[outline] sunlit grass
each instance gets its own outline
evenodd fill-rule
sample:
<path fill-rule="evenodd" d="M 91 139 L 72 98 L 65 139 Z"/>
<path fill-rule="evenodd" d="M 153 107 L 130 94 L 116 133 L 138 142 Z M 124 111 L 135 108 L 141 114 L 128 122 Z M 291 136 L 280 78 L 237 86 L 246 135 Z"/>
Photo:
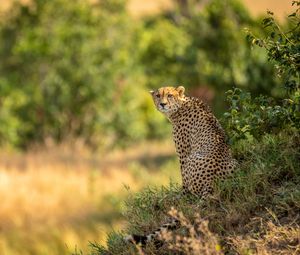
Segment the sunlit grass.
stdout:
<path fill-rule="evenodd" d="M 0 254 L 6 255 L 25 254 L 69 254 L 76 249 L 86 251 L 89 241 L 94 241 L 100 243 L 105 243 L 106 233 L 112 230 L 118 230 L 123 228 L 123 220 L 122 211 L 124 200 L 132 191 L 136 191 L 146 186 L 155 186 L 166 185 L 170 180 L 179 181 L 179 171 L 172 144 L 150 144 L 139 146 L 125 151 L 101 152 L 92 154 L 82 149 L 76 149 L 70 150 L 63 147 L 50 149 L 34 150 L 28 153 L 4 152 L 0 153 L 0 199 L 1 203 L 0 218 Z"/>
<path fill-rule="evenodd" d="M 147 188 L 130 196 L 126 203 L 125 215 L 127 222 L 122 233 L 112 232 L 109 236 L 106 247 L 95 245 L 88 254 L 140 254 L 135 246 L 125 242 L 122 236 L 129 234 L 143 235 L 157 229 L 169 220 L 168 213 L 172 207 L 177 211 L 171 215 L 178 219 L 182 218 L 181 227 L 167 235 L 162 235 L 164 242 L 156 247 L 152 242 L 144 248 L 144 254 L 264 254 L 268 255 L 279 254 L 298 254 L 300 250 L 300 220 L 299 216 L 300 202 L 300 170 L 299 159 L 300 153 L 299 149 L 300 139 L 298 132 L 287 130 L 279 134 L 266 134 L 258 141 L 241 141 L 232 146 L 233 155 L 239 162 L 239 166 L 233 177 L 223 182 L 216 183 L 214 194 L 205 200 L 194 196 L 182 196 L 178 185 L 170 185 L 165 187 Z M 207 222 L 209 229 L 203 224 L 203 220 Z M 183 218 L 177 213 L 183 213 Z"/>

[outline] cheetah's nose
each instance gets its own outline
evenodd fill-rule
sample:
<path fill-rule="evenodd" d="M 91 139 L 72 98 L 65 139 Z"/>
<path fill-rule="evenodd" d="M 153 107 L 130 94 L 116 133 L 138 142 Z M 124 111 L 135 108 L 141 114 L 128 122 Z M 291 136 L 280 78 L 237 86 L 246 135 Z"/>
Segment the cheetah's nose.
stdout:
<path fill-rule="evenodd" d="M 160 103 L 160 106 L 164 108 L 164 106 L 168 103 Z"/>

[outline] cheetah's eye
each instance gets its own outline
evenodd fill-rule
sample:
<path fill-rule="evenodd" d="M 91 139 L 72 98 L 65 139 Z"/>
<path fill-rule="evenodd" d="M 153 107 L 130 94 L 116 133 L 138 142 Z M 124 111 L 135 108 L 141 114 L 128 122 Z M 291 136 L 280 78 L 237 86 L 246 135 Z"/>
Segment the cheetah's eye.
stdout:
<path fill-rule="evenodd" d="M 156 94 L 156 97 L 159 98 L 160 98 L 160 94 Z"/>
<path fill-rule="evenodd" d="M 168 94 L 168 98 L 173 98 L 173 95 L 172 94 Z"/>

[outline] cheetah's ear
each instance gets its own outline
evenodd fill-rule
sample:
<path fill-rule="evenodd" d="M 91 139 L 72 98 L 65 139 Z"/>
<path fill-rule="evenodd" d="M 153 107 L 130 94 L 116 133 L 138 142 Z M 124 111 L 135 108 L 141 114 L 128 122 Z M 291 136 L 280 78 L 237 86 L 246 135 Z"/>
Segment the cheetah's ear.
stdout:
<path fill-rule="evenodd" d="M 185 90 L 186 89 L 182 86 L 177 87 L 176 89 L 178 92 L 180 97 L 183 97 Z"/>
<path fill-rule="evenodd" d="M 155 93 L 153 92 L 155 91 L 151 90 L 148 92 L 152 95 Z"/>

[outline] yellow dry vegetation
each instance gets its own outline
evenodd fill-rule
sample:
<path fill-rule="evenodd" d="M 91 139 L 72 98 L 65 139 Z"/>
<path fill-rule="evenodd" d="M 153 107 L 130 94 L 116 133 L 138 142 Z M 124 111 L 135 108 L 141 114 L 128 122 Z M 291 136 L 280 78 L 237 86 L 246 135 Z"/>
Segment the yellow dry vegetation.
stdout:
<path fill-rule="evenodd" d="M 174 161 L 173 155 L 174 151 L 172 144 L 149 144 L 135 147 L 126 151 L 122 151 L 90 153 L 83 149 L 67 149 L 63 147 L 46 149 L 36 149 L 26 153 L 6 152 L 0 152 L 0 199 L 1 203 L 0 218 L 0 254 L 6 255 L 15 254 L 68 254 L 76 248 L 86 250 L 90 239 L 104 244 L 107 231 L 122 229 L 123 224 L 122 209 L 124 200 L 129 193 L 126 187 L 130 187 L 130 191 L 136 191 L 146 186 L 168 184 L 170 179 L 178 181 L 179 172 L 170 167 L 170 171 L 153 170 L 157 167 L 162 167 L 170 161 Z M 151 166 L 151 162 L 159 162 L 156 164 Z"/>
<path fill-rule="evenodd" d="M 281 20 L 285 18 L 288 14 L 292 12 L 292 8 L 291 3 L 293 1 L 283 0 L 241 0 L 245 5 L 254 16 L 265 15 L 266 11 L 269 10 L 275 13 L 275 15 Z M 128 0 L 128 9 L 130 13 L 131 13 L 133 17 L 140 17 L 150 15 L 154 15 L 168 9 L 174 8 L 174 1 L 170 0 L 153 0 L 149 1 L 143 0 Z M 0 4 L 0 10 L 5 11 L 9 10 L 13 1 L 11 0 L 2 0 Z M 31 0 L 17 0 L 24 4 L 29 4 Z M 93 4 L 96 0 L 90 0 Z"/>
<path fill-rule="evenodd" d="M 292 12 L 292 7 L 291 5 L 292 1 L 284 0 L 241 0 L 249 10 L 252 15 L 257 16 L 261 15 L 265 15 L 267 10 L 273 11 L 277 17 L 281 20 L 288 14 Z M 128 4 L 128 8 L 131 14 L 135 17 L 139 17 L 147 15 L 154 15 L 164 10 L 169 9 L 174 7 L 174 1 L 170 0 L 154 0 L 150 1 L 136 0 L 130 0 Z M 206 0 L 202 3 L 209 2 L 209 1 Z"/>

